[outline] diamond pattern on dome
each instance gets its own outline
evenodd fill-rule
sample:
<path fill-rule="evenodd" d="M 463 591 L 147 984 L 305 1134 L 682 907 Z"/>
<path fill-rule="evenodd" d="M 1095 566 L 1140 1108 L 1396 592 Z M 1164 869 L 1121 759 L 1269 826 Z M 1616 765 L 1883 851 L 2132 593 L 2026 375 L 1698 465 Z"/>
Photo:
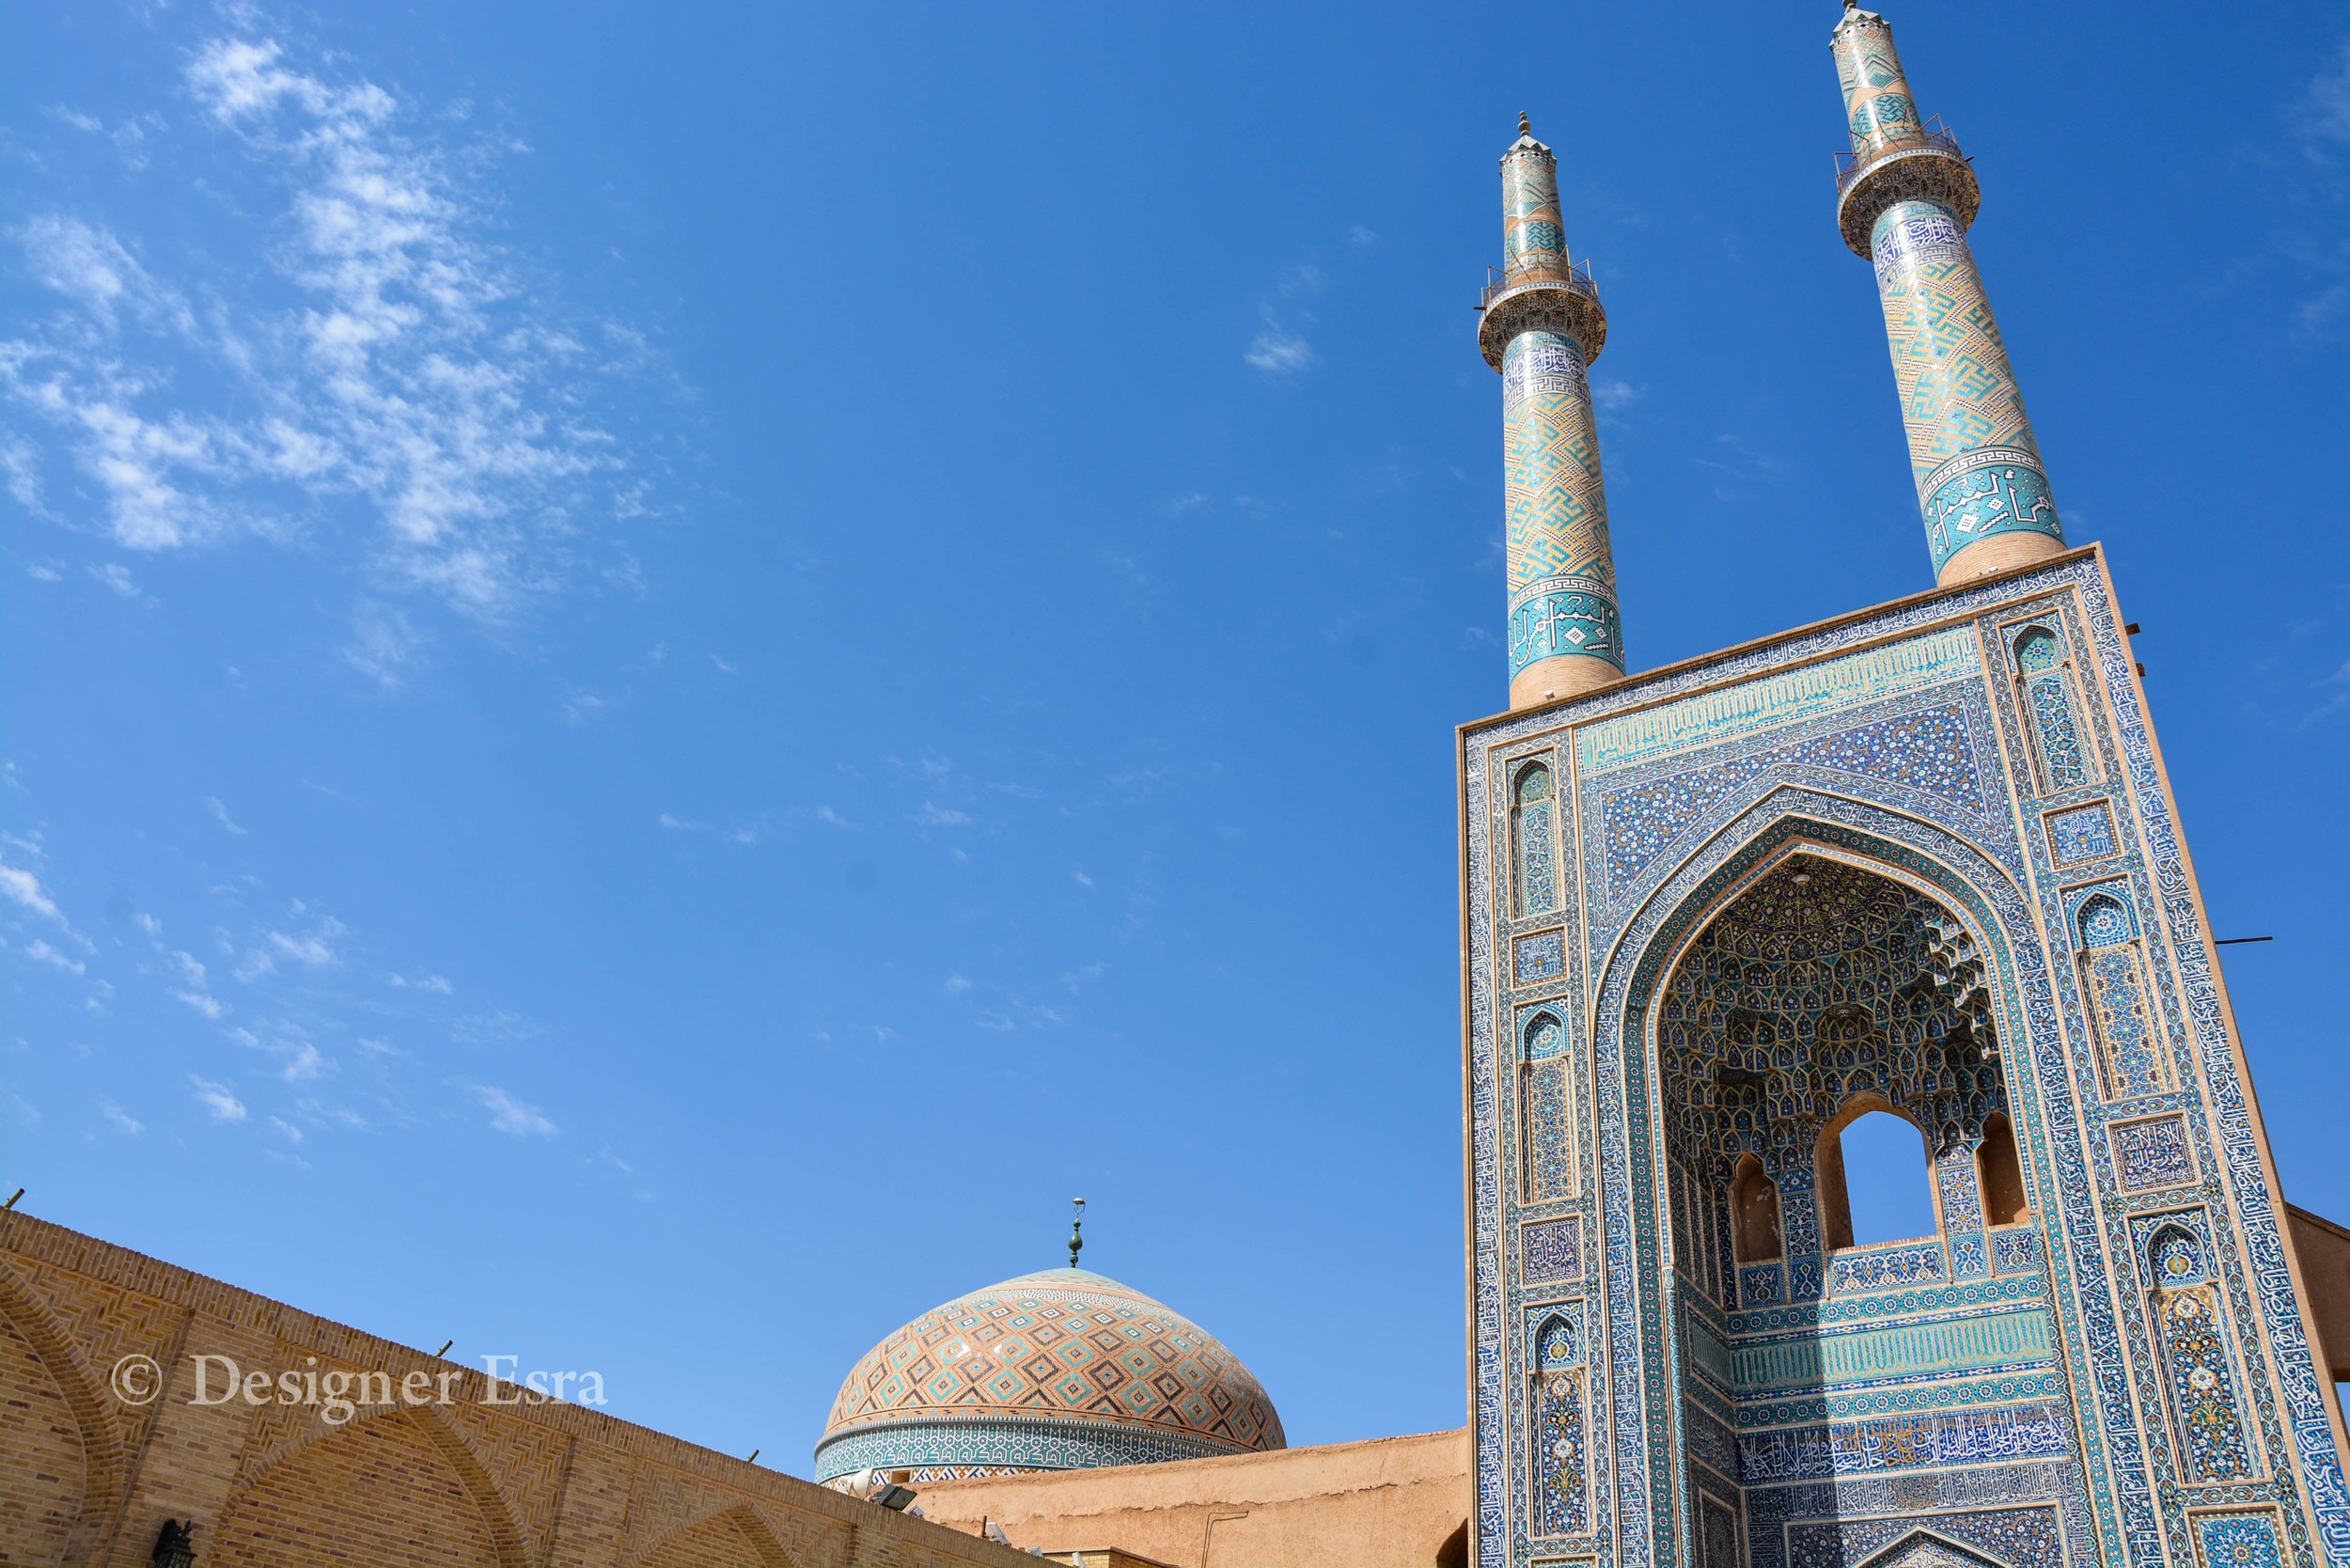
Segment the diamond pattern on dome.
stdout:
<path fill-rule="evenodd" d="M 909 1323 L 860 1358 L 840 1388 L 822 1441 L 917 1422 L 932 1434 L 942 1426 L 977 1434 L 1000 1421 L 1033 1430 L 1040 1419 L 1086 1423 L 1092 1429 L 1158 1434 L 1197 1444 L 1202 1453 L 1261 1451 L 1287 1446 L 1279 1419 L 1259 1381 L 1221 1343 L 1160 1303 L 1088 1270 L 1057 1269 L 975 1292 Z"/>

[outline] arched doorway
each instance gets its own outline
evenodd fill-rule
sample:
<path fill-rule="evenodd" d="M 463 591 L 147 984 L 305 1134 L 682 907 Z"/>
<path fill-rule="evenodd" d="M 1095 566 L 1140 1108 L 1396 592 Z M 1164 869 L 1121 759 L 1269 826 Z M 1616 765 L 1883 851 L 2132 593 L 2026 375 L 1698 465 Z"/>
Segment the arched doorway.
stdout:
<path fill-rule="evenodd" d="M 1806 1528 L 1854 1518 L 1876 1487 L 1966 1540 L 1973 1511 L 1933 1506 L 1980 1486 L 1943 1478 L 1987 1456 L 2048 1464 L 2064 1472 L 2027 1490 L 2076 1496 L 2069 1416 L 2052 1401 L 2018 1402 L 2016 1369 L 2052 1367 L 2056 1350 L 2034 1248 L 1995 1249 L 1986 1222 L 1984 1169 L 2017 1186 L 2003 1054 L 1987 977 L 1966 921 L 1915 883 L 1855 857 L 1792 847 L 1707 914 L 1668 960 L 1653 1008 L 1668 1255 L 1660 1281 L 1680 1345 L 1682 1518 L 1691 1568 L 1775 1568 Z M 1918 1233 L 1856 1247 L 1841 1135 L 1868 1116 L 1904 1123 L 1911 1168 L 1873 1178 L 1914 1182 L 1932 1200 Z M 2004 1189 L 1992 1201 L 2021 1230 L 2029 1212 Z M 2043 1507 L 2024 1523 L 2055 1531 L 2056 1513 Z"/>

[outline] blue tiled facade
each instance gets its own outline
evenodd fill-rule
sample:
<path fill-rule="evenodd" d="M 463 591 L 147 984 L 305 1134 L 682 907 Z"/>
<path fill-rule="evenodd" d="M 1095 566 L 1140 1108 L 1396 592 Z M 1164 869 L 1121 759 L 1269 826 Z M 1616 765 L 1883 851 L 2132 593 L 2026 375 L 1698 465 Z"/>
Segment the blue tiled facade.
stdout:
<path fill-rule="evenodd" d="M 2350 1489 L 2284 1249 L 2279 1204 L 2197 890 L 2101 551 L 2067 551 L 2036 442 L 1966 238 L 1982 193 L 1953 138 L 1923 123 L 1885 21 L 1850 1 L 1831 40 L 1853 138 L 1837 205 L 1844 243 L 1874 265 L 1938 590 L 1599 689 L 1512 687 L 1514 712 L 1462 729 L 1476 1561 L 1653 1568 L 2350 1568 Z M 1934 1234 L 1854 1247 L 1841 1129 L 1872 1111 L 1909 1121 L 1935 1204 Z M 1560 1320 L 1588 1330 L 1575 1379 L 1543 1379 L 1536 1325 Z M 1504 373 L 1512 501 L 1528 488 L 1524 400 Z M 1492 290 L 1480 346 L 1496 368 L 1517 316 L 1494 316 Z M 1551 243 L 1556 185 L 1512 228 Z M 1561 1390 L 1575 1400 L 1573 1475 L 1557 1464 Z"/>
<path fill-rule="evenodd" d="M 2195 891 L 2100 556 L 2092 549 L 1465 729 L 1477 1535 L 1481 1563 L 1590 1559 L 1597 1568 L 1703 1568 L 1734 1537 L 1740 1568 L 1879 1561 L 2350 1568 L 2350 1500 L 2278 1235 L 2279 1217 Z M 1855 1093 L 1915 1121 L 1938 1200 L 1937 1235 L 1870 1247 L 1838 1247 L 1818 1137 Z M 1532 1325 L 1572 1308 L 1592 1327 L 1581 1376 L 1584 1514 L 1563 1507 L 1534 1445 L 1557 1416 L 1534 1372 Z M 1543 822 L 1556 902 L 1520 914 L 1512 780 L 1534 760 L 1562 783 Z M 2018 644 L 2044 627 L 2069 665 L 2073 760 L 2052 771 Z M 1775 1184 L 1778 1228 L 1768 1257 L 1742 1252 L 1728 1189 L 1745 1155 Z M 2026 1215 L 1990 1216 L 1979 1168 L 1991 1118 L 2012 1122 Z M 1538 1047 L 1567 1092 L 1529 1121 L 1529 1018 L 1557 1027 Z M 2192 1243 L 2192 1272 L 2169 1274 L 2153 1247 L 2157 1234 Z M 2086 835 L 2044 825 L 2083 809 L 2097 813 Z"/>

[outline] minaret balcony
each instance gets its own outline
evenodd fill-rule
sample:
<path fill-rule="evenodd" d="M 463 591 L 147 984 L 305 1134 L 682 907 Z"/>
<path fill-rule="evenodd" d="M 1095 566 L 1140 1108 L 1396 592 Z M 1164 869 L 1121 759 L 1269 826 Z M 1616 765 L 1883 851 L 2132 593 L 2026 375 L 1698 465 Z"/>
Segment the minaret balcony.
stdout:
<path fill-rule="evenodd" d="M 1498 369 L 1509 340 L 1527 330 L 1555 330 L 1572 336 L 1582 345 L 1585 363 L 1597 359 L 1606 338 L 1606 320 L 1589 261 L 1576 261 L 1488 279 L 1476 308 L 1482 313 L 1479 335 L 1480 351 L 1490 365 Z"/>
<path fill-rule="evenodd" d="M 1980 188 L 1969 159 L 1963 153 L 1953 133 L 1939 124 L 1938 117 L 1908 137 L 1892 140 L 1860 154 L 1836 154 L 1839 227 L 1848 246 L 1864 259 L 1870 258 L 1872 231 L 1876 219 L 1887 208 L 1904 200 L 1930 200 L 1951 210 L 1962 229 L 1970 227 L 1980 208 Z"/>

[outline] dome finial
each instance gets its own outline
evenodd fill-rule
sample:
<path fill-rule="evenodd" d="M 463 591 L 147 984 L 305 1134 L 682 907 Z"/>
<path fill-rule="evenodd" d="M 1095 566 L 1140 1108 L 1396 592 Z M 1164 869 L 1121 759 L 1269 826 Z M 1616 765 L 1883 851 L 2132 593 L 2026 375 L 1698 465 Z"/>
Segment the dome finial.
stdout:
<path fill-rule="evenodd" d="M 1073 1199 L 1074 1212 L 1072 1231 L 1068 1242 L 1069 1253 L 1069 1267 L 1074 1269 L 1078 1267 L 1078 1258 L 1084 1245 L 1081 1233 L 1082 1218 L 1086 1201 L 1083 1198 Z"/>
<path fill-rule="evenodd" d="M 1522 110 L 1520 117 L 1520 133 L 1522 136 L 1531 136 L 1530 122 L 1528 113 Z"/>

